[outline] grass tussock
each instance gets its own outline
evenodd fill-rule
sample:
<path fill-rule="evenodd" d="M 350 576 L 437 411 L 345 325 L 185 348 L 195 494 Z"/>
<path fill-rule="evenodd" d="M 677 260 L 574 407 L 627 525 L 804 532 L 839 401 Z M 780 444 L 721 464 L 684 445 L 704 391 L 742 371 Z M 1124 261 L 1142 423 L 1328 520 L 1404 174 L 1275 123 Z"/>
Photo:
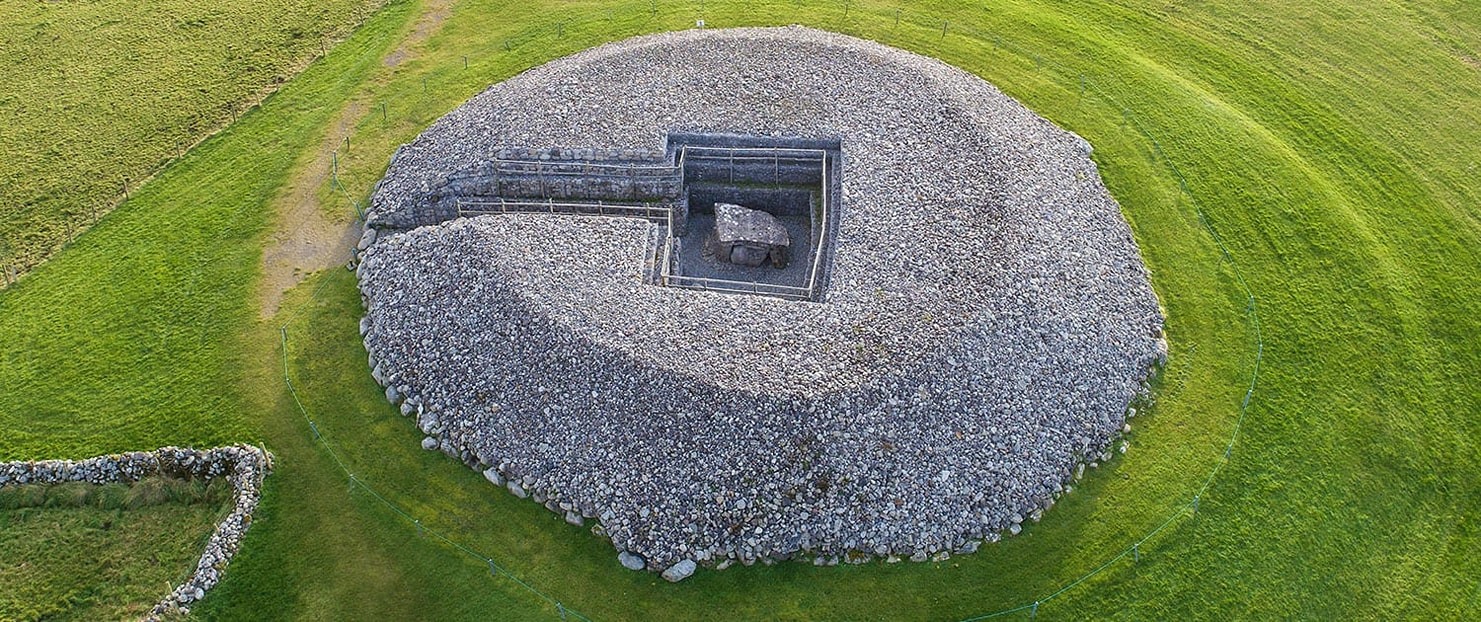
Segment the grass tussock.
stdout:
<path fill-rule="evenodd" d="M 131 484 L 111 483 L 98 485 L 81 482 L 69 482 L 54 484 L 33 484 L 0 488 L 0 511 L 33 508 L 90 508 L 116 510 L 134 510 L 165 504 L 179 505 L 220 504 L 231 498 L 232 490 L 230 483 L 220 478 L 209 481 L 152 476 Z"/>

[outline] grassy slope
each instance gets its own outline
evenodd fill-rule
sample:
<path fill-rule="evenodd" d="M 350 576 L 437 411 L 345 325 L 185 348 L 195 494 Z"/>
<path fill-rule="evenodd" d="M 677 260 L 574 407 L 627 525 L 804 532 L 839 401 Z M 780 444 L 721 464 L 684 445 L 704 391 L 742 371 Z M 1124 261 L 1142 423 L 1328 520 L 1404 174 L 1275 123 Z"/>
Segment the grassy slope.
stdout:
<path fill-rule="evenodd" d="M 226 122 L 255 94 L 282 81 L 321 49 L 325 40 L 342 36 L 378 3 L 371 0 L 273 0 L 234 3 L 203 0 L 154 0 L 145 11 L 126 0 L 86 2 L 7 2 L 0 5 L 0 71 L 6 78 L 0 101 L 0 182 L 6 191 L 0 194 L 0 266 L 27 267 L 44 258 L 76 230 L 87 226 L 116 202 L 125 177 L 136 184 L 167 160 Z"/>
<path fill-rule="evenodd" d="M 205 446 L 260 439 L 243 387 L 242 333 L 256 315 L 247 305 L 260 251 L 258 245 L 267 215 L 263 208 L 285 178 L 295 158 L 358 81 L 364 78 L 386 46 L 405 9 L 390 8 L 343 47 L 335 62 L 320 63 L 264 103 L 273 113 L 257 111 L 189 153 L 59 256 L 13 288 L 0 293 L 0 371 L 6 389 L 0 395 L 0 459 L 82 456 L 172 444 Z M 80 561 L 65 572 L 75 558 L 58 556 L 64 571 L 57 575 L 27 574 L 24 588 L 38 594 L 54 588 L 56 576 L 84 576 L 90 567 Z M 163 583 L 128 583 L 130 594 L 146 593 L 144 604 L 164 594 Z M 185 525 L 181 521 L 145 514 L 138 517 L 165 534 Z M 198 542 L 170 541 L 171 555 L 184 560 L 199 554 Z M 78 580 L 79 589 L 95 584 Z"/>
<path fill-rule="evenodd" d="M 1040 615 L 1379 617 L 1456 616 L 1475 599 L 1478 491 L 1478 399 L 1465 380 L 1480 373 L 1475 158 L 1469 147 L 1481 139 L 1481 81 L 1475 65 L 1481 21 L 1474 6 L 1433 1 L 1410 9 L 1350 1 L 1324 14 L 1282 3 L 1065 7 L 1026 3 L 912 5 L 895 28 L 893 4 L 768 5 L 706 3 L 710 25 L 801 22 L 856 33 L 935 55 L 985 76 L 1035 109 L 1092 139 L 1109 185 L 1128 212 L 1169 312 L 1175 351 L 1156 413 L 1134 432 L 1131 454 L 1094 476 L 1023 537 L 944 564 L 821 569 L 796 565 L 705 573 L 676 587 L 617 569 L 608 546 L 487 485 L 474 473 L 417 449 L 411 427 L 377 399 L 354 339 L 355 294 L 348 273 L 332 273 L 295 297 L 293 366 L 309 407 L 353 471 L 420 519 L 495 558 L 574 608 L 599 617 L 948 618 L 1011 606 L 1051 592 L 1100 562 L 1187 500 L 1222 453 L 1251 360 L 1239 292 L 1154 149 L 1103 95 L 1128 108 L 1183 173 L 1260 297 L 1266 348 L 1261 383 L 1232 461 L 1191 518 L 1180 521 L 1147 547 L 1141 564 L 1123 563 L 1045 606 Z M 398 7 L 218 140 L 209 142 L 19 289 L 0 295 L 0 383 L 25 389 L 0 396 L 0 425 L 27 430 L 0 438 L 0 454 L 81 453 L 122 446 L 265 436 L 282 465 L 249 546 L 204 611 L 211 617 L 413 615 L 426 618 L 541 617 L 554 612 L 478 564 L 430 540 L 345 482 L 325 453 L 315 449 L 276 380 L 271 328 L 251 325 L 248 289 L 264 219 L 260 209 L 292 160 L 374 65 L 349 56 L 384 53 L 388 43 L 364 44 L 405 28 Z M 468 1 L 410 62 L 373 75 L 361 95 L 387 103 L 389 120 L 365 119 L 340 165 L 362 193 L 380 171 L 392 147 L 483 86 L 537 62 L 613 37 L 693 23 L 698 7 L 666 9 L 653 21 L 645 3 L 523 3 Z M 1082 72 L 1100 89 L 1079 94 Z M 991 32 L 1019 48 L 994 46 Z"/>

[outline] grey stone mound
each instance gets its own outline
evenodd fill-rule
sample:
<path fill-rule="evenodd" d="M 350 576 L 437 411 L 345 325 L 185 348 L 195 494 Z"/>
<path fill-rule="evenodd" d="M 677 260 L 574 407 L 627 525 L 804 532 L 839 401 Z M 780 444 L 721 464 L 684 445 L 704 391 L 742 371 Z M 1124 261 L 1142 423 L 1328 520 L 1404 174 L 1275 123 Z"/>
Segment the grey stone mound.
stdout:
<path fill-rule="evenodd" d="M 525 214 L 483 216 L 373 236 L 357 268 L 366 305 L 365 344 L 389 399 L 417 403 L 419 428 L 515 494 L 593 520 L 618 550 L 641 556 L 647 568 L 800 560 L 929 559 L 1020 531 L 1022 519 L 1050 506 L 1083 462 L 1108 454 L 1151 370 L 1165 356 L 1160 309 L 1126 222 L 1102 183 L 1084 140 L 1038 117 L 988 83 L 937 61 L 858 39 L 794 27 L 668 33 L 598 47 L 521 74 L 478 95 L 401 149 L 374 196 L 371 221 L 424 199 L 419 194 L 453 172 L 477 167 L 505 144 L 652 151 L 669 131 L 842 139 L 841 199 L 828 289 L 818 303 L 660 287 L 644 281 L 658 226 L 644 220 Z"/>

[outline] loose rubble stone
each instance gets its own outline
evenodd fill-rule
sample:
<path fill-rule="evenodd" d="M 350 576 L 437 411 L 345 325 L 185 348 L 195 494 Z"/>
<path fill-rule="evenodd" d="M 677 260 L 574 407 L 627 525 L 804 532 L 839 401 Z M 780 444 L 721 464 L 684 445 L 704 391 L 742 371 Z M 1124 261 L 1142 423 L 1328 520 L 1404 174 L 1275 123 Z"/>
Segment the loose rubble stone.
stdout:
<path fill-rule="evenodd" d="M 424 404 L 420 428 L 497 472 L 513 494 L 593 517 L 615 546 L 655 568 L 794 559 L 833 563 L 854 553 L 925 561 L 974 539 L 994 540 L 1049 504 L 1089 459 L 1108 453 L 1152 369 L 1164 359 L 1163 318 L 1129 228 L 1103 184 L 1084 140 L 1047 122 L 978 78 L 929 58 L 844 36 L 793 27 L 667 33 L 606 45 L 527 71 L 478 95 L 401 148 L 374 194 L 368 223 L 381 228 L 361 255 L 357 273 L 367 307 L 365 346 L 389 400 Z M 386 225 L 451 175 L 483 166 L 507 146 L 572 146 L 652 152 L 672 130 L 841 140 L 842 163 L 833 256 L 818 303 L 660 287 L 643 279 L 659 238 L 655 223 L 634 219 L 525 214 L 479 216 L 401 232 Z"/>

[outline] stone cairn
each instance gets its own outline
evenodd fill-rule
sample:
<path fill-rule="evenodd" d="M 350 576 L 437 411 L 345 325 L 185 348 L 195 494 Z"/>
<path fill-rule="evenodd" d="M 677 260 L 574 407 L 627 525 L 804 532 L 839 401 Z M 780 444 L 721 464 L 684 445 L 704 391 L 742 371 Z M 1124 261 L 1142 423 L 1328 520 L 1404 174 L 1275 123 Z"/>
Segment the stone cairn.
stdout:
<path fill-rule="evenodd" d="M 791 560 L 819 564 L 944 560 L 1019 533 L 1097 466 L 1127 449 L 1135 411 L 1167 356 L 1163 314 L 1125 217 L 1103 183 L 1086 140 L 1050 123 L 981 79 L 931 59 L 858 39 L 801 28 L 707 30 L 649 35 L 568 56 L 490 87 L 401 148 L 376 186 L 355 268 L 367 313 L 360 323 L 372 375 L 389 401 L 414 420 L 426 451 L 442 451 L 494 483 L 608 539 L 621 566 L 681 581 L 699 569 Z M 552 144 L 627 153 L 618 162 L 655 157 L 677 134 L 838 143 L 837 168 L 827 178 L 838 205 L 822 293 L 813 301 L 705 292 L 644 282 L 657 253 L 660 225 L 642 219 L 492 212 L 463 217 L 449 205 L 561 188 L 557 200 L 591 199 L 610 174 L 585 185 L 547 164 L 521 175 L 504 159 L 545 155 L 543 162 L 577 156 Z M 740 221 L 727 257 L 742 264 L 766 264 L 782 230 Z M 686 179 L 681 204 L 733 178 Z"/>
<path fill-rule="evenodd" d="M 191 576 L 158 602 L 143 619 L 148 622 L 189 614 L 189 605 L 202 599 L 207 591 L 217 584 L 230 561 L 238 550 L 260 499 L 263 480 L 272 468 L 272 455 L 262 449 L 246 445 L 235 445 L 206 450 L 166 447 L 153 451 L 106 455 L 79 460 L 16 461 L 0 463 L 0 487 L 33 484 L 56 484 L 68 482 L 84 482 L 92 484 L 131 483 L 152 475 L 184 479 L 213 479 L 227 476 L 236 497 L 231 512 L 216 526 Z"/>

